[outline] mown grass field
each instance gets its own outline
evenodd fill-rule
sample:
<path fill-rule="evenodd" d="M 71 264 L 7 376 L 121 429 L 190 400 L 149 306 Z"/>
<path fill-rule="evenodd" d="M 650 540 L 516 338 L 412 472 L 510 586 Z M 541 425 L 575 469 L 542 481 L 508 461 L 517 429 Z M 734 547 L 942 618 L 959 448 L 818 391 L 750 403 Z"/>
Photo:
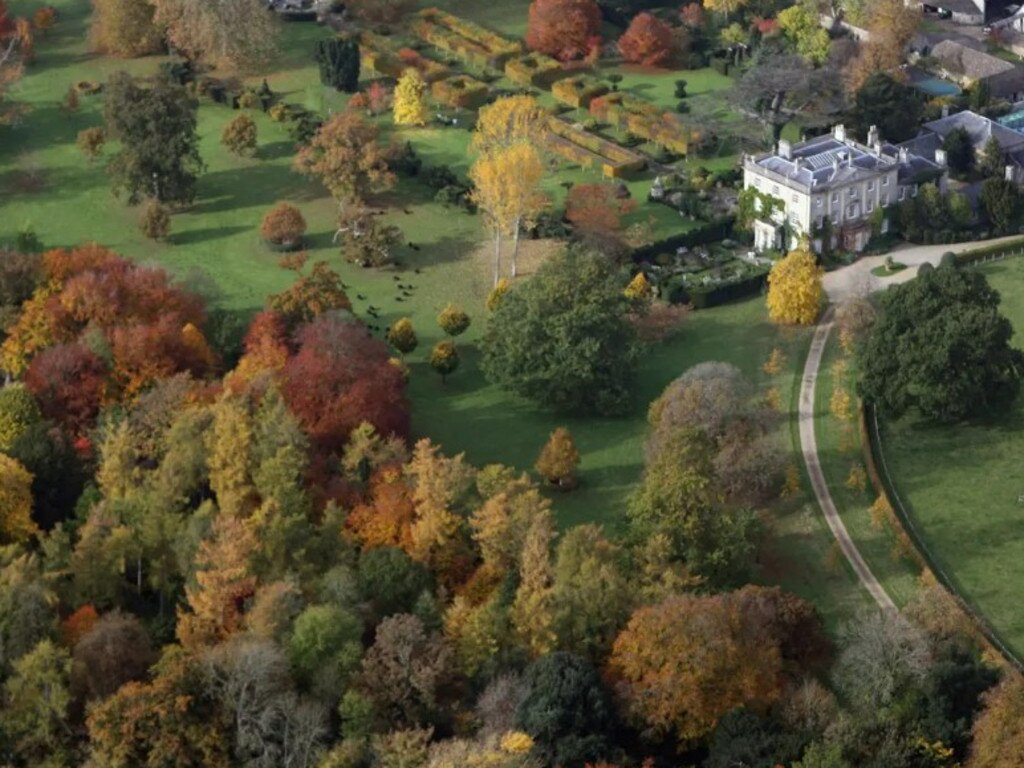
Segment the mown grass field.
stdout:
<path fill-rule="evenodd" d="M 1014 410 L 987 421 L 944 427 L 922 422 L 910 417 L 883 425 L 884 451 L 898 491 L 939 565 L 952 576 L 961 594 L 977 607 L 1018 654 L 1024 653 L 1024 613 L 1020 609 L 1020 591 L 1024 578 L 1024 490 L 1024 402 L 1019 400 Z M 1018 333 L 1012 342 L 1021 347 L 1024 330 L 1024 260 L 1012 259 L 980 268 L 1003 297 L 1002 309 Z"/>
<path fill-rule="evenodd" d="M 853 390 L 857 375 L 854 359 L 844 355 L 835 332 L 829 338 L 817 380 L 815 411 L 816 436 L 822 469 L 838 511 L 849 533 L 874 574 L 896 604 L 901 606 L 909 602 L 917 590 L 919 571 L 898 549 L 895 536 L 887 521 L 881 518 L 873 519 L 869 508 L 877 497 L 868 479 L 862 491 L 847 484 L 854 467 L 865 470 L 863 448 L 856 410 L 856 396 Z M 850 421 L 839 420 L 831 411 L 830 402 L 837 380 L 837 374 L 842 387 L 853 397 Z M 846 361 L 845 373 L 835 367 L 841 359 Z"/>
<path fill-rule="evenodd" d="M 378 200 L 418 249 L 402 248 L 398 270 L 365 270 L 346 263 L 332 240 L 337 208 L 320 186 L 290 171 L 293 147 L 282 126 L 255 112 L 261 143 L 256 158 L 235 158 L 220 146 L 220 132 L 234 112 L 204 100 L 199 112 L 200 150 L 207 166 L 194 205 L 174 215 L 169 242 L 154 244 L 137 231 L 139 211 L 112 197 L 102 161 L 87 162 L 74 143 L 80 129 L 101 124 L 101 97 L 82 97 L 79 110 L 71 114 L 60 105 L 70 84 L 87 79 L 101 81 L 120 68 L 139 74 L 153 74 L 160 60 L 115 61 L 90 54 L 85 45 L 89 6 L 80 0 L 53 0 L 61 14 L 57 27 L 38 46 L 38 57 L 12 96 L 32 108 L 20 126 L 0 129 L 0 242 L 12 242 L 21 228 L 30 224 L 47 248 L 97 241 L 141 262 L 164 266 L 220 306 L 248 314 L 262 307 L 268 294 L 284 289 L 291 277 L 259 241 L 257 230 L 262 214 L 279 199 L 297 203 L 308 221 L 310 260 L 326 260 L 342 274 L 358 314 L 371 304 L 380 308 L 380 329 L 402 316 L 411 316 L 421 338 L 420 348 L 410 356 L 414 433 L 431 437 L 451 453 L 464 452 L 474 464 L 501 462 L 529 471 L 548 434 L 559 425 L 569 426 L 582 453 L 581 488 L 553 500 L 562 525 L 596 521 L 621 532 L 626 500 L 640 476 L 647 406 L 670 381 L 697 362 L 716 359 L 734 363 L 763 385 L 770 384 L 759 368 L 775 346 L 786 350 L 790 363 L 772 384 L 781 388 L 783 415 L 789 415 L 808 335 L 780 330 L 768 323 L 761 298 L 692 314 L 677 337 L 648 349 L 640 366 L 634 406 L 626 417 L 615 419 L 566 419 L 538 409 L 489 385 L 479 372 L 477 342 L 486 322 L 484 300 L 490 285 L 490 255 L 482 218 L 433 203 L 431 191 L 416 181 L 405 181 Z M 761 564 L 761 580 L 785 586 L 816 601 L 833 624 L 865 604 L 848 573 L 825 566 L 831 539 L 819 515 L 802 495 L 771 511 L 773 537 Z M 312 24 L 287 25 L 281 58 L 267 80 L 288 101 L 301 102 L 326 113 L 343 105 L 341 98 L 320 88 L 311 56 L 312 42 L 327 33 Z M 461 369 L 444 384 L 424 363 L 430 346 L 442 336 L 433 319 L 450 300 L 464 306 L 475 322 L 459 342 L 463 360 Z M 426 163 L 466 172 L 468 133 L 460 128 L 394 132 L 396 140 L 411 140 Z M 729 86 L 725 77 L 688 73 L 627 73 L 622 86 L 661 99 L 680 75 L 690 81 L 690 92 L 705 99 Z M 493 3 L 447 0 L 439 5 L 508 33 L 523 33 L 527 1 Z M 665 208 L 644 206 L 634 217 L 661 216 L 655 226 L 679 232 L 690 225 Z M 595 174 L 566 169 L 547 183 L 553 198 L 565 193 L 561 181 L 596 180 Z M 39 169 L 44 186 L 30 194 L 20 188 L 26 170 Z M 530 244 L 523 258 L 527 275 L 543 256 L 543 249 Z M 416 285 L 413 299 L 404 299 L 395 290 L 395 274 Z M 633 179 L 630 189 L 642 199 L 650 182 Z M 27 4 L 14 0 L 14 14 Z"/>

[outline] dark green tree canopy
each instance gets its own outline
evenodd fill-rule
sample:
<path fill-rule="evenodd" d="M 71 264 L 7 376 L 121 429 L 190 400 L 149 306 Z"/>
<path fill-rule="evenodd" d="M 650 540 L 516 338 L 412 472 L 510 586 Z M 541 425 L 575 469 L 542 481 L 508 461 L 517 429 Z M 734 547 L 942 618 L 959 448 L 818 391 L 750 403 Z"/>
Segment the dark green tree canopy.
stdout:
<path fill-rule="evenodd" d="M 612 734 L 613 720 L 611 706 L 598 674 L 590 662 L 571 653 L 559 651 L 539 658 L 526 669 L 524 682 L 529 692 L 517 708 L 516 725 L 534 739 L 547 765 L 582 766 L 584 762 L 602 759 Z"/>
<path fill-rule="evenodd" d="M 104 106 L 104 114 L 108 136 L 120 140 L 120 149 L 108 164 L 115 194 L 125 193 L 130 204 L 136 204 L 145 197 L 152 197 L 164 203 L 179 204 L 189 203 L 195 198 L 197 177 L 204 167 L 198 151 L 197 118 L 197 103 L 182 86 L 165 78 L 159 78 L 151 86 L 123 72 L 113 74 L 107 84 Z"/>
<path fill-rule="evenodd" d="M 318 64 L 321 82 L 342 92 L 355 93 L 358 89 L 360 70 L 360 51 L 358 43 L 353 39 L 334 39 L 317 41 L 315 49 L 315 58 Z"/>
<path fill-rule="evenodd" d="M 963 127 L 958 127 L 948 133 L 943 142 L 943 148 L 947 155 L 947 162 L 950 169 L 956 174 L 965 174 L 971 171 L 975 162 L 974 150 L 970 135 Z"/>
<path fill-rule="evenodd" d="M 981 204 L 993 227 L 1000 232 L 1007 232 L 1020 218 L 1022 206 L 1022 197 L 1015 184 L 1002 178 L 990 178 L 983 183 L 980 198 Z"/>
<path fill-rule="evenodd" d="M 1024 354 L 1009 345 L 1013 330 L 1008 320 L 999 313 L 1000 296 L 977 271 L 942 268 L 923 274 L 909 283 L 893 287 L 881 297 L 881 316 L 860 350 L 860 363 L 863 376 L 859 387 L 861 395 L 887 415 L 897 417 L 914 408 L 927 418 L 951 422 L 1007 407 L 1018 394 L 1024 365 Z"/>
<path fill-rule="evenodd" d="M 486 376 L 494 383 L 545 406 L 564 412 L 618 414 L 628 408 L 637 352 L 636 336 L 628 321 L 629 302 L 623 294 L 624 276 L 600 257 L 573 248 L 547 262 L 532 279 L 507 293 L 490 320 L 484 339 L 482 367 Z"/>
<path fill-rule="evenodd" d="M 864 137 L 872 125 L 877 126 L 883 138 L 893 142 L 900 142 L 911 138 L 917 130 L 922 110 L 922 105 L 918 94 L 914 89 L 899 82 L 883 72 L 876 72 L 869 77 L 855 95 L 853 110 L 851 115 L 853 126 L 859 136 Z"/>

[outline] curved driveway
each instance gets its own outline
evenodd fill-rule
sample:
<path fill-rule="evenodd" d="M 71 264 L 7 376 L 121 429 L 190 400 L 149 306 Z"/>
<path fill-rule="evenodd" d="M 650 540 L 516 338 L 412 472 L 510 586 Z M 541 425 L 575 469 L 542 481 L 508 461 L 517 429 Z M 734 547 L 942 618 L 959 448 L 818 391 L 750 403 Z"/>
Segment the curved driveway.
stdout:
<path fill-rule="evenodd" d="M 833 308 L 829 307 L 815 329 L 800 386 L 798 421 L 801 449 L 813 491 L 823 515 L 841 550 L 860 581 L 881 609 L 896 610 L 894 602 L 874 575 L 850 536 L 838 512 L 822 470 L 818 453 L 815 430 L 815 397 L 817 378 L 826 343 L 833 326 Z M 1016 236 L 987 241 L 897 248 L 890 255 L 908 268 L 889 277 L 880 278 L 872 275 L 870 270 L 884 264 L 886 256 L 864 257 L 851 265 L 826 274 L 823 282 L 826 293 L 833 307 L 849 297 L 862 296 L 911 279 L 916 276 L 918 266 L 924 263 L 937 265 L 943 253 L 949 251 L 957 253 L 1020 238 Z"/>

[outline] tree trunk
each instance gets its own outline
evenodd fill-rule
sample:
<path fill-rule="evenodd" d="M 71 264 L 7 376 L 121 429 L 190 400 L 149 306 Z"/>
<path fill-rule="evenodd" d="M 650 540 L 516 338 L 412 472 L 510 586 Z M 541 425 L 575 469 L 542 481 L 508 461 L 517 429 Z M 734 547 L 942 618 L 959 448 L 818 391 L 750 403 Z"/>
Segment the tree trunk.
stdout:
<path fill-rule="evenodd" d="M 495 230 L 495 256 L 494 287 L 497 287 L 500 277 L 501 255 L 501 234 L 500 229 L 496 225 Z"/>
<path fill-rule="evenodd" d="M 517 259 L 520 237 L 521 220 L 517 219 L 514 225 L 515 228 L 514 233 L 514 245 L 512 257 L 511 272 L 511 277 L 514 279 L 517 275 Z"/>

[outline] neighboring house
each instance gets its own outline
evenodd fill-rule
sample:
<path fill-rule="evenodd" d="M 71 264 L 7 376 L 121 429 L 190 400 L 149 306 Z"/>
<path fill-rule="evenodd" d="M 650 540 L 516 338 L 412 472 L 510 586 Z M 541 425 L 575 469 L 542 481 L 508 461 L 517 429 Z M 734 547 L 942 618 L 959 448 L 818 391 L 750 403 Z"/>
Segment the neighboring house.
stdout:
<path fill-rule="evenodd" d="M 934 45 L 929 53 L 943 76 L 966 88 L 983 81 L 988 87 L 992 98 L 1016 102 L 1024 100 L 1024 68 L 952 39 L 946 39 Z"/>
<path fill-rule="evenodd" d="M 918 136 L 903 143 L 899 146 L 914 154 L 928 156 L 933 156 L 936 151 L 942 148 L 945 138 L 953 131 L 961 128 L 965 130 L 977 157 L 981 157 L 990 139 L 995 138 L 1002 150 L 1006 164 L 1013 167 L 1009 178 L 1017 179 L 1021 177 L 1024 166 L 1024 135 L 995 121 L 971 111 L 964 111 L 924 124 Z"/>
<path fill-rule="evenodd" d="M 848 138 L 844 126 L 838 125 L 830 134 L 795 144 L 781 140 L 776 152 L 744 157 L 744 189 L 755 189 L 760 193 L 757 211 L 770 207 L 768 214 L 755 219 L 753 226 L 756 250 L 793 248 L 805 236 L 819 252 L 826 234 L 830 236 L 830 246 L 856 252 L 863 250 L 872 235 L 873 220 L 878 222 L 883 232 L 889 227 L 887 219 L 878 220 L 878 211 L 916 194 L 919 184 L 936 180 L 945 191 L 945 154 L 940 150 L 932 155 L 933 159 L 913 154 L 904 148 L 883 142 L 876 128 L 871 128 L 866 146 Z"/>

